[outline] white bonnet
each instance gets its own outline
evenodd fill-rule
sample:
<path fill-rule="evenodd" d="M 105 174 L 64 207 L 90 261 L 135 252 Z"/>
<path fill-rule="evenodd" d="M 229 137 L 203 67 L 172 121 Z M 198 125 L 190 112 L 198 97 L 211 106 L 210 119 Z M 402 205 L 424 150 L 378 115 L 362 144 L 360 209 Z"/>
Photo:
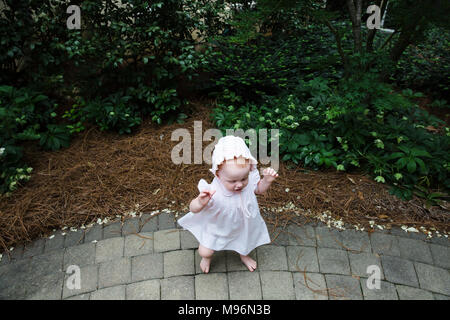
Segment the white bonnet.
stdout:
<path fill-rule="evenodd" d="M 215 176 L 219 165 L 226 160 L 234 159 L 234 157 L 238 158 L 241 156 L 246 159 L 250 159 L 251 169 L 252 170 L 256 169 L 257 161 L 252 155 L 249 149 L 242 138 L 235 136 L 229 135 L 219 139 L 218 143 L 215 145 L 214 150 L 212 156 L 212 167 L 210 170 Z"/>

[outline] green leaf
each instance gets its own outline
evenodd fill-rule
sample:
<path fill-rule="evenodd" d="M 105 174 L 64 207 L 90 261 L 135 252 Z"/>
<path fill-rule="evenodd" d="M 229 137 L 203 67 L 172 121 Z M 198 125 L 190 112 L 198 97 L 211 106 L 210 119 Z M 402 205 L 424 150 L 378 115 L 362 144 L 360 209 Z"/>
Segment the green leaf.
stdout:
<path fill-rule="evenodd" d="M 426 168 L 425 164 L 422 159 L 418 158 L 415 158 L 415 162 L 417 162 L 418 163 L 420 167 L 422 172 L 426 172 L 427 171 Z"/>
<path fill-rule="evenodd" d="M 415 156 L 416 157 L 420 156 L 425 157 L 431 158 L 432 157 L 427 151 L 419 149 L 414 148 L 412 149 L 411 150 L 411 155 Z"/>
<path fill-rule="evenodd" d="M 306 134 L 294 134 L 294 138 L 296 142 L 300 145 L 306 145 L 310 144 L 310 137 Z"/>
<path fill-rule="evenodd" d="M 408 158 L 403 158 L 399 159 L 396 163 L 396 164 L 398 167 L 400 169 L 406 166 L 407 162 L 408 162 Z"/>
<path fill-rule="evenodd" d="M 412 173 L 416 171 L 416 162 L 412 159 L 408 162 L 407 167 L 407 169 L 409 173 Z"/>

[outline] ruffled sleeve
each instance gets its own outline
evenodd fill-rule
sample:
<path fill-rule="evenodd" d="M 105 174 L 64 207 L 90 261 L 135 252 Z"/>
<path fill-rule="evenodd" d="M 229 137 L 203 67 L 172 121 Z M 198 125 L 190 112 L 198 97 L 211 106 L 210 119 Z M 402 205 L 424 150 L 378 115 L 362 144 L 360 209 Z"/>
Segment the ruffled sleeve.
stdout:
<path fill-rule="evenodd" d="M 255 191 L 257 187 L 258 183 L 259 182 L 261 178 L 260 177 L 259 171 L 256 166 L 255 166 L 254 170 L 250 171 L 249 176 L 249 183 L 251 186 L 253 191 Z"/>
<path fill-rule="evenodd" d="M 207 180 L 201 179 L 200 180 L 198 184 L 198 188 L 199 192 L 203 192 L 204 190 L 208 190 L 210 189 L 210 185 L 205 181 Z"/>
<path fill-rule="evenodd" d="M 199 192 L 204 192 L 202 191 L 208 190 L 208 191 L 212 189 L 210 184 L 207 183 L 206 180 L 202 179 L 201 178 L 198 184 L 198 188 Z M 214 202 L 214 194 L 213 196 L 209 201 L 207 205 L 203 208 L 203 210 L 206 208 L 210 208 L 213 206 Z"/>

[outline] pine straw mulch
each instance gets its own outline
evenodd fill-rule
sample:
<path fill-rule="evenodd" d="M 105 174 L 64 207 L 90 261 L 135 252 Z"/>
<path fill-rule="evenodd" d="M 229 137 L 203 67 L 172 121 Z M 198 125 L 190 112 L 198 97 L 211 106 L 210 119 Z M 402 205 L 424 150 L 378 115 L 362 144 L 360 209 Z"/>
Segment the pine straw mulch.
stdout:
<path fill-rule="evenodd" d="M 19 244 L 25 244 L 40 236 L 47 235 L 54 229 L 87 225 L 100 219 L 122 215 L 121 219 L 126 219 L 125 212 L 136 210 L 147 213 L 153 210 L 168 208 L 184 213 L 188 212 L 188 203 L 198 194 L 197 185 L 200 177 L 212 182 L 212 177 L 207 164 L 187 164 L 175 165 L 171 160 L 171 149 L 180 142 L 171 140 L 171 133 L 178 128 L 186 128 L 194 139 L 194 121 L 202 121 L 202 131 L 214 127 L 209 118 L 212 101 L 191 101 L 191 114 L 185 123 L 159 126 L 146 119 L 133 135 L 122 136 L 109 132 L 101 132 L 93 125 L 74 138 L 69 148 L 53 152 L 42 152 L 33 143 L 27 147 L 24 154 L 25 160 L 33 169 L 31 179 L 8 198 L 2 197 L 0 205 L 0 252 Z M 315 221 L 324 212 L 336 219 L 354 225 L 358 224 L 370 231 L 369 220 L 388 226 L 402 225 L 432 227 L 443 232 L 448 232 L 450 216 L 444 206 L 425 209 L 423 200 L 416 198 L 406 202 L 388 194 L 388 188 L 364 175 L 330 171 L 307 171 L 301 167 L 289 168 L 284 163 L 280 163 L 279 176 L 266 195 L 259 195 L 258 200 L 264 217 L 272 230 L 284 228 L 291 223 Z M 212 142 L 205 141 L 203 149 Z"/>

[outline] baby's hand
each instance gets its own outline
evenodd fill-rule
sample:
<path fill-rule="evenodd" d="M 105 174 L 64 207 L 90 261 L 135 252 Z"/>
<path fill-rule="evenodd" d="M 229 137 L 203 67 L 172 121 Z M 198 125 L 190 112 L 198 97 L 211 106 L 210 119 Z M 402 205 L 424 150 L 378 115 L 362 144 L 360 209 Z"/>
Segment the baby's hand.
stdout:
<path fill-rule="evenodd" d="M 213 194 L 217 191 L 213 190 L 211 191 L 209 190 L 204 190 L 206 191 L 202 191 L 197 198 L 198 198 L 199 203 L 203 206 L 205 206 L 209 201 L 212 198 Z"/>
<path fill-rule="evenodd" d="M 263 172 L 264 178 L 267 182 L 271 183 L 273 181 L 279 176 L 274 169 L 270 168 L 265 168 Z"/>

